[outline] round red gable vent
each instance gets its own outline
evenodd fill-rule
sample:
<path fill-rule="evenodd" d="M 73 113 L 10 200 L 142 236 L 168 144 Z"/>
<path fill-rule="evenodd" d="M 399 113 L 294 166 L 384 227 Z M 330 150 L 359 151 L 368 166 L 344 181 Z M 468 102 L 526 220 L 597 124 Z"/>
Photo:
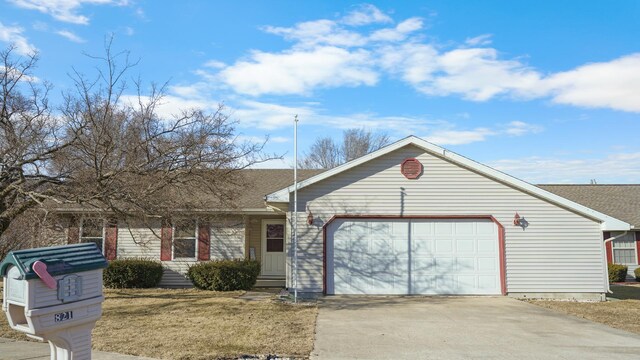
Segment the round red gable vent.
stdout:
<path fill-rule="evenodd" d="M 401 173 L 408 179 L 417 179 L 421 175 L 423 171 L 423 167 L 421 163 L 417 159 L 413 158 L 409 158 L 404 160 L 401 165 Z"/>

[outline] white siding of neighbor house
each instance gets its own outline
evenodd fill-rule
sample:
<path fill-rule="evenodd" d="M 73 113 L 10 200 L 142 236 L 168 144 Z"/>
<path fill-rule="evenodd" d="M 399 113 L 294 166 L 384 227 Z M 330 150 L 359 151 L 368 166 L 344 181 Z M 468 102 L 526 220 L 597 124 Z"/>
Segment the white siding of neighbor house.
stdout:
<path fill-rule="evenodd" d="M 306 292 L 322 292 L 323 248 L 322 225 L 336 214 L 406 215 L 492 215 L 505 227 L 507 292 L 512 293 L 603 293 L 605 289 L 602 240 L 602 233 L 597 222 L 452 163 L 417 147 L 409 145 L 302 189 L 298 193 L 298 246 L 299 290 Z M 414 156 L 423 164 L 424 172 L 418 180 L 407 180 L 399 170 L 403 160 Z M 516 211 L 530 223 L 526 231 L 512 224 Z M 315 218 L 314 225 L 308 226 L 306 209 L 310 209 Z M 292 285 L 291 273 L 289 265 L 288 286 Z"/>
<path fill-rule="evenodd" d="M 138 221 L 132 221 L 128 223 L 121 221 L 118 225 L 117 259 L 136 257 L 143 257 L 160 260 L 160 237 L 161 226 L 160 219 L 148 224 Z M 227 259 L 244 258 L 245 248 L 244 221 L 242 217 L 232 217 L 215 221 L 211 225 L 210 255 L 212 260 L 219 259 Z M 176 261 L 161 261 L 164 268 L 163 276 L 159 287 L 180 287 L 191 286 L 191 282 L 185 276 L 189 267 L 198 261 L 174 260 Z"/>

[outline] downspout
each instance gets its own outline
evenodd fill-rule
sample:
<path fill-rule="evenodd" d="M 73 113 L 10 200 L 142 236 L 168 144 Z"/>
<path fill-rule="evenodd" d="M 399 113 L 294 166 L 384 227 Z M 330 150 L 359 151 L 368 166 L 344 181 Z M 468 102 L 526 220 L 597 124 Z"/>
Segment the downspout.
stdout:
<path fill-rule="evenodd" d="M 628 232 L 629 231 L 624 231 L 623 233 L 616 236 L 614 236 L 604 240 L 602 244 L 603 248 L 603 260 L 606 285 L 607 291 L 608 293 L 612 293 L 610 286 L 608 272 L 606 245 L 610 242 L 621 237 L 625 236 Z M 612 249 L 612 258 L 613 256 L 613 247 Z"/>

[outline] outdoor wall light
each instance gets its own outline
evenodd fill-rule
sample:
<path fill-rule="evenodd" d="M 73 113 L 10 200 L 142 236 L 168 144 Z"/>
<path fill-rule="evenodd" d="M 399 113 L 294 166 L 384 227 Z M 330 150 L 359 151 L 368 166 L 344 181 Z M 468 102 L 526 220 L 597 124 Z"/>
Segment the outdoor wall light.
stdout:
<path fill-rule="evenodd" d="M 309 209 L 308 211 L 307 220 L 307 224 L 310 225 L 312 225 L 314 221 L 314 218 L 312 213 Z"/>
<path fill-rule="evenodd" d="M 517 211 L 514 216 L 513 223 L 513 225 L 518 226 L 520 226 L 520 222 L 521 218 L 519 214 L 518 213 Z"/>
<path fill-rule="evenodd" d="M 529 222 L 523 217 L 522 217 L 516 212 L 514 216 L 513 223 L 513 225 L 521 227 L 524 231 L 529 225 Z"/>

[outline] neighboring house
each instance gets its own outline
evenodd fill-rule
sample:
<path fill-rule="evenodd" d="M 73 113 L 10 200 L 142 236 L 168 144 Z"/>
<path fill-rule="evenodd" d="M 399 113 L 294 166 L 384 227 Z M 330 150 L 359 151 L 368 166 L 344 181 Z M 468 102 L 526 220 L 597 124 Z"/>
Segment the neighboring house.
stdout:
<path fill-rule="evenodd" d="M 631 224 L 634 228 L 623 236 L 608 243 L 606 248 L 607 262 L 621 264 L 628 266 L 628 278 L 635 278 L 634 270 L 640 266 L 640 184 L 608 185 L 593 184 L 585 185 L 557 185 L 539 185 L 539 187 L 576 202 Z M 604 239 L 624 234 L 622 232 L 604 232 Z"/>
<path fill-rule="evenodd" d="M 538 297 L 602 299 L 608 285 L 602 232 L 629 231 L 630 224 L 532 185 L 413 136 L 401 140 L 372 153 L 327 171 L 300 171 L 298 191 L 298 290 L 303 293 L 328 294 L 481 294 Z M 78 209 L 64 209 L 72 217 L 66 234 L 70 242 L 97 242 L 109 259 L 143 256 L 161 260 L 166 269 L 161 286 L 190 285 L 183 275 L 190 264 L 210 259 L 251 257 L 262 261 L 261 281 L 268 279 L 293 287 L 291 239 L 293 202 L 292 170 L 245 170 L 244 174 L 249 183 L 234 212 L 206 209 L 174 219 L 109 223 L 96 214 Z"/>

